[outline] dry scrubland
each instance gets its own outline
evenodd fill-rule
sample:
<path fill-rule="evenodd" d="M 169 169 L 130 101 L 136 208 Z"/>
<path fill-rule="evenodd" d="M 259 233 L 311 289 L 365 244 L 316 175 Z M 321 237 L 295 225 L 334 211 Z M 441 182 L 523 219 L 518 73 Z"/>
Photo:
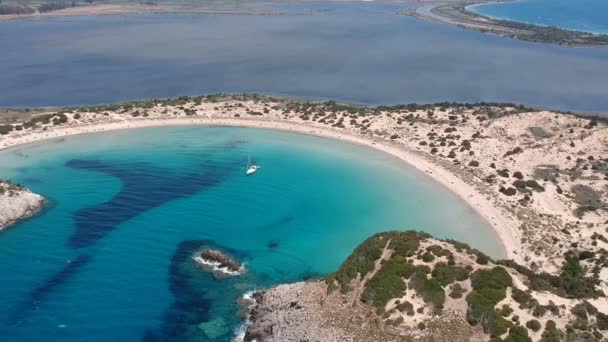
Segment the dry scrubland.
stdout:
<path fill-rule="evenodd" d="M 596 279 L 585 276 L 578 253 L 569 254 L 559 275 L 539 274 L 513 262 L 495 261 L 462 243 L 436 240 L 425 233 L 410 232 L 381 232 L 361 244 L 336 272 L 322 280 L 280 286 L 254 295 L 257 305 L 251 310 L 250 321 L 245 337 L 245 341 L 410 341 L 524 341 L 601 341 L 608 332 L 608 319 L 606 303 L 598 298 L 603 296 Z"/>
<path fill-rule="evenodd" d="M 483 216 L 497 232 L 505 247 L 507 256 L 530 270 L 509 271 L 518 288 L 525 291 L 531 274 L 543 272 L 556 277 L 564 273 L 564 263 L 577 259 L 575 276 L 591 279 L 599 294 L 607 289 L 608 264 L 608 126 L 604 120 L 507 104 L 459 104 L 409 105 L 386 107 L 368 107 L 250 95 L 213 95 L 100 106 L 55 110 L 33 115 L 14 111 L 3 115 L 5 123 L 0 126 L 0 148 L 54 137 L 114 129 L 183 124 L 237 125 L 281 129 L 325 136 L 370 146 L 404 159 L 455 192 Z M 562 281 L 543 279 L 549 285 L 535 288 L 534 298 L 542 305 L 549 306 L 550 317 L 565 334 L 571 314 L 559 317 L 573 308 L 575 298 L 592 298 L 587 295 L 572 295 L 558 290 L 548 291 L 549 287 L 559 288 Z M 400 314 L 404 322 L 391 322 L 400 318 L 394 313 L 380 320 L 381 336 L 393 336 L 411 325 L 412 317 Z M 513 315 L 519 315 L 522 324 L 530 320 L 537 305 L 523 309 L 504 297 L 494 304 L 499 309 L 507 303 L 515 313 L 504 316 L 513 322 Z M 447 299 L 441 318 L 451 317 L 446 312 L 463 312 L 469 305 L 462 299 Z M 401 300 L 410 302 L 416 310 L 425 299 L 418 294 Z M 319 291 L 316 287 L 323 283 L 298 284 L 305 291 Z M 475 331 L 479 325 L 461 325 L 463 336 Z M 606 311 L 605 300 L 601 295 L 593 305 Z M 587 332 L 593 333 L 595 318 L 587 318 Z M 540 340 L 541 333 L 529 328 L 530 336 Z M 556 314 L 550 301 L 563 308 Z M 542 327 L 552 325 L 540 315 Z M 430 328 L 434 319 L 429 316 L 424 321 Z M 442 289 L 449 294 L 452 285 L 442 285 Z M 442 247 L 456 255 L 456 251 L 443 243 Z M 470 290 L 472 285 L 465 281 L 461 285 Z M 464 323 L 467 315 L 455 315 Z M 471 275 L 480 266 L 472 265 Z M 416 314 L 417 325 L 423 316 Z M 510 294 L 510 284 L 505 291 Z"/>

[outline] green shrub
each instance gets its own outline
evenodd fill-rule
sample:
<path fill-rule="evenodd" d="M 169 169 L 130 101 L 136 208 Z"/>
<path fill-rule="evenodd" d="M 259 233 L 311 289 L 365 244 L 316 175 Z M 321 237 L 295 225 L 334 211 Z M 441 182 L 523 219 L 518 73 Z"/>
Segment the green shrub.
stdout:
<path fill-rule="evenodd" d="M 517 192 L 517 190 L 516 189 L 512 187 L 506 188 L 501 187 L 498 191 L 507 196 L 514 196 Z"/>
<path fill-rule="evenodd" d="M 367 282 L 361 297 L 362 301 L 373 304 L 377 308 L 383 308 L 388 302 L 392 298 L 400 297 L 407 288 L 403 279 L 407 279 L 418 276 L 426 278 L 426 274 L 430 272 L 429 267 L 424 265 L 416 266 L 409 262 L 402 256 L 397 255 L 384 262 L 378 272 Z"/>
<path fill-rule="evenodd" d="M 4 124 L 6 125 L 0 125 L 0 134 L 3 135 L 9 134 L 14 129 L 12 125 L 8 124 Z"/>
<path fill-rule="evenodd" d="M 516 288 L 513 288 L 512 293 L 511 291 L 511 296 L 517 303 L 522 304 L 527 304 L 532 298 L 532 296 L 526 292 Z"/>
<path fill-rule="evenodd" d="M 382 234 L 378 234 L 371 237 L 355 248 L 353 252 L 339 268 L 336 272 L 328 276 L 327 280 L 330 285 L 333 281 L 337 281 L 343 294 L 350 290 L 350 282 L 357 277 L 357 274 L 364 276 L 372 270 L 373 270 L 376 260 L 380 258 L 384 248 L 388 240 Z"/>
<path fill-rule="evenodd" d="M 587 311 L 584 304 L 580 303 L 572 307 L 571 312 L 573 314 L 577 317 L 585 320 L 588 318 L 587 313 Z"/>
<path fill-rule="evenodd" d="M 564 334 L 561 330 L 557 329 L 556 323 L 554 321 L 550 320 L 546 322 L 546 324 L 540 340 L 542 342 L 562 342 L 564 339 Z"/>
<path fill-rule="evenodd" d="M 538 192 L 544 192 L 545 190 L 545 188 L 540 185 L 537 181 L 533 180 L 527 180 L 526 183 L 526 187 L 530 188 Z"/>
<path fill-rule="evenodd" d="M 475 325 L 484 319 L 493 315 L 499 316 L 494 309 L 495 305 L 506 297 L 506 288 L 512 285 L 512 280 L 509 274 L 501 267 L 497 266 L 490 270 L 477 270 L 471 276 L 471 282 L 473 289 L 466 298 L 468 303 L 467 318 L 470 324 Z"/>
<path fill-rule="evenodd" d="M 425 252 L 422 256 L 422 260 L 425 262 L 432 262 L 435 258 L 432 253 L 428 252 Z"/>
<path fill-rule="evenodd" d="M 456 283 L 451 286 L 451 288 L 450 297 L 456 299 L 460 298 L 462 297 L 465 290 L 459 283 Z"/>
<path fill-rule="evenodd" d="M 427 251 L 432 252 L 435 256 L 439 257 L 446 256 L 448 257 L 452 255 L 450 251 L 448 250 L 443 249 L 441 246 L 437 245 L 431 245 L 426 248 Z"/>
<path fill-rule="evenodd" d="M 454 246 L 458 252 L 467 251 L 467 252 L 471 250 L 471 248 L 468 244 L 451 239 L 446 239 L 442 241 L 444 241 Z"/>
<path fill-rule="evenodd" d="M 431 274 L 442 286 L 446 286 L 455 282 L 456 281 L 463 281 L 469 278 L 469 271 L 462 267 L 446 265 L 448 264 L 441 262 L 436 264 Z"/>
<path fill-rule="evenodd" d="M 404 322 L 404 318 L 400 316 L 400 317 L 397 318 L 391 322 L 393 326 L 398 326 Z"/>
<path fill-rule="evenodd" d="M 368 281 L 360 299 L 364 302 L 373 304 L 377 308 L 382 308 L 387 304 L 390 299 L 400 297 L 406 289 L 406 285 L 403 278 L 409 270 L 416 267 L 409 263 L 402 257 L 398 256 L 385 262 L 379 271 Z"/>
<path fill-rule="evenodd" d="M 59 125 L 67 122 L 68 121 L 68 117 L 65 114 L 61 113 L 53 117 L 52 121 L 54 125 Z"/>
<path fill-rule="evenodd" d="M 504 342 L 530 342 L 533 340 L 528 336 L 528 332 L 524 327 L 520 326 L 514 326 L 509 329 L 509 333 L 505 339 L 504 338 Z"/>
<path fill-rule="evenodd" d="M 530 329 L 535 332 L 539 331 L 541 328 L 542 327 L 540 322 L 538 320 L 534 319 L 530 320 L 531 321 L 526 322 L 526 327 Z"/>
<path fill-rule="evenodd" d="M 478 254 L 477 252 L 476 262 L 481 265 L 485 265 L 488 263 L 489 259 L 486 255 L 480 252 Z"/>
<path fill-rule="evenodd" d="M 591 277 L 586 277 L 586 271 L 580 263 L 577 253 L 566 253 L 561 273 L 557 276 L 546 273 L 536 273 L 525 267 L 511 260 L 500 260 L 495 263 L 506 266 L 514 269 L 528 278 L 529 284 L 529 289 L 537 291 L 549 291 L 562 297 L 567 298 L 596 298 L 603 295 L 602 291 L 597 289 L 598 280 Z"/>
<path fill-rule="evenodd" d="M 414 255 L 419 246 L 420 241 L 432 237 L 429 234 L 421 232 L 409 231 L 404 232 L 393 232 L 387 235 L 391 240 L 391 247 L 394 251 L 394 255 L 400 255 L 404 257 L 410 257 Z"/>
<path fill-rule="evenodd" d="M 482 321 L 482 326 L 485 333 L 489 334 L 493 337 L 501 336 L 501 335 L 505 334 L 512 325 L 512 323 L 504 318 L 494 311 L 487 313 Z"/>
<path fill-rule="evenodd" d="M 405 313 L 409 316 L 413 316 L 415 313 L 413 307 L 413 306 L 409 301 L 405 301 L 405 302 L 397 304 L 397 306 L 396 306 L 398 310 Z"/>
<path fill-rule="evenodd" d="M 513 182 L 513 186 L 518 189 L 525 189 L 526 187 L 526 181 L 519 179 L 517 179 L 517 180 Z"/>
<path fill-rule="evenodd" d="M 500 308 L 499 314 L 504 317 L 507 317 L 513 313 L 513 309 L 509 306 L 510 305 L 504 304 L 501 309 Z"/>
<path fill-rule="evenodd" d="M 597 312 L 596 316 L 597 328 L 600 330 L 608 330 L 608 315 L 600 312 Z"/>
<path fill-rule="evenodd" d="M 434 279 L 428 279 L 426 275 L 420 272 L 416 272 L 413 276 L 410 283 L 412 288 L 416 290 L 417 294 L 421 296 L 426 303 L 432 304 L 435 310 L 439 311 L 442 309 L 446 299 L 445 292 L 440 284 Z"/>
<path fill-rule="evenodd" d="M 578 255 L 578 259 L 580 260 L 584 260 L 591 259 L 594 257 L 595 253 L 591 251 L 587 250 L 583 251 L 581 251 Z"/>
<path fill-rule="evenodd" d="M 474 288 L 477 289 L 487 288 L 504 289 L 507 287 L 512 286 L 512 278 L 505 269 L 499 266 L 495 266 L 495 267 L 489 270 L 476 270 L 471 277 L 471 281 Z"/>

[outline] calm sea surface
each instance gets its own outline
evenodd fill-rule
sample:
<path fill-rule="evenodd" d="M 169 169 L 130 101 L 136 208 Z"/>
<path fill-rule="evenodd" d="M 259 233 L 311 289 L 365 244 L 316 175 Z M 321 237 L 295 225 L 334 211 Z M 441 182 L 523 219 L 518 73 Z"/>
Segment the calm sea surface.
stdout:
<path fill-rule="evenodd" d="M 554 26 L 585 31 L 608 34 L 608 1 L 604 0 L 521 0 L 519 1 L 506 3 L 482 5 L 471 7 L 478 13 L 498 18 L 525 22 L 548 26 Z"/>
<path fill-rule="evenodd" d="M 429 22 L 397 13 L 409 4 L 356 3 L 318 4 L 318 3 L 275 6 L 291 14 L 272 16 L 240 15 L 196 15 L 162 14 L 59 18 L 50 20 L 0 22 L 0 107 L 93 104 L 150 98 L 161 98 L 221 92 L 255 92 L 302 97 L 323 98 L 370 104 L 422 103 L 448 101 L 507 101 L 567 110 L 608 112 L 608 49 L 571 48 L 523 42 Z"/>
<path fill-rule="evenodd" d="M 22 183 L 51 200 L 45 212 L 0 233 L 0 335 L 3 341 L 89 341 L 230 340 L 241 323 L 236 298 L 249 290 L 319 276 L 335 270 L 356 245 L 375 232 L 394 229 L 421 229 L 437 236 L 460 239 L 494 256 L 503 255 L 494 233 L 455 196 L 395 159 L 366 148 L 310 136 L 264 130 L 220 127 L 175 127 L 119 131 L 71 137 L 0 151 L 0 177 Z M 240 277 L 218 280 L 196 267 L 191 258 L 196 250 L 207 247 L 219 248 L 247 264 L 248 273 Z M 263 167 L 253 176 L 244 176 L 248 155 Z"/>

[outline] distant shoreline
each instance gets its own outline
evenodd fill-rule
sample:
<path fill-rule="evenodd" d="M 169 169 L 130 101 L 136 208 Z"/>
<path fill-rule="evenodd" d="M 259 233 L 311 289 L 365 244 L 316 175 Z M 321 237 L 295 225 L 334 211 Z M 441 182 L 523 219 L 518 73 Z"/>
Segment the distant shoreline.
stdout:
<path fill-rule="evenodd" d="M 239 15 L 282 15 L 286 12 L 267 9 L 248 7 L 246 6 L 234 7 L 222 5 L 168 4 L 160 4 L 156 5 L 148 4 L 96 4 L 94 5 L 82 5 L 43 13 L 37 12 L 29 14 L 18 14 L 0 15 L 0 22 L 19 20 L 32 20 L 49 19 L 65 17 L 83 16 L 88 17 L 116 15 L 139 14 L 170 13 L 183 14 L 208 14 Z"/>

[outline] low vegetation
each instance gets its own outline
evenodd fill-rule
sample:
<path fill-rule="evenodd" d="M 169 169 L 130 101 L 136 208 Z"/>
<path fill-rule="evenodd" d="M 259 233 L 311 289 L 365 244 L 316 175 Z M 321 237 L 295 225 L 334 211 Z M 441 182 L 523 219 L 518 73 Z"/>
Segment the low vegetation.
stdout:
<path fill-rule="evenodd" d="M 409 231 L 376 234 L 357 247 L 335 274 L 330 275 L 324 279 L 329 285 L 329 294 L 336 293 L 335 289 L 339 287 L 343 296 L 349 297 L 356 293 L 361 293 L 354 301 L 369 306 L 371 312 L 393 333 L 405 327 L 427 331 L 432 322 L 431 317 L 444 314 L 447 302 L 465 299 L 467 312 L 462 317 L 464 322 L 471 326 L 480 326 L 493 342 L 504 341 L 532 341 L 532 334 L 542 334 L 542 341 L 561 341 L 561 337 L 573 340 L 585 340 L 595 330 L 597 335 L 608 328 L 608 316 L 585 301 L 572 305 L 571 312 L 576 318 L 568 323 L 570 328 L 564 330 L 553 324 L 549 318 L 565 317 L 563 309 L 552 302 L 541 304 L 536 297 L 536 291 L 548 292 L 574 301 L 603 296 L 596 279 L 588 276 L 579 259 L 590 260 L 594 255 L 570 253 L 566 256 L 562 269 L 558 274 L 536 273 L 511 261 L 495 261 L 465 244 L 452 240 L 440 241 L 432 239 L 428 234 Z M 514 274 L 529 288 L 523 290 L 514 284 Z M 413 325 L 407 317 L 423 317 Z M 520 321 L 520 314 L 535 318 Z M 413 304 L 410 298 L 419 298 L 418 304 Z M 516 306 L 507 304 L 511 297 Z M 462 285 L 470 283 L 470 289 Z M 360 292 L 354 290 L 361 287 Z"/>

